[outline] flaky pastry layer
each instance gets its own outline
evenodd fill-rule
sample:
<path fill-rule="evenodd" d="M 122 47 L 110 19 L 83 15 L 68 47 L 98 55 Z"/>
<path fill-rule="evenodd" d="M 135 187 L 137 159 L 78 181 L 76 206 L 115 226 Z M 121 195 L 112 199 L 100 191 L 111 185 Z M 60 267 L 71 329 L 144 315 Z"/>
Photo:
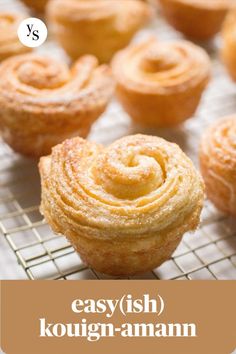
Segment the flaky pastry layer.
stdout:
<path fill-rule="evenodd" d="M 202 93 L 208 82 L 210 77 L 210 60 L 204 50 L 189 42 L 183 41 L 157 42 L 155 38 L 150 39 L 138 44 L 133 45 L 119 52 L 115 57 L 112 64 L 113 71 L 117 82 L 117 96 L 124 108 L 134 120 L 144 125 L 158 127 L 163 127 L 175 125 L 191 117 L 194 113 L 199 103 Z"/>
<path fill-rule="evenodd" d="M 0 62 L 5 59 L 11 56 L 25 53 L 30 51 L 30 49 L 22 45 L 18 38 L 17 31 L 20 24 L 26 17 L 26 15 L 20 13 L 14 12 L 0 12 Z"/>
<path fill-rule="evenodd" d="M 236 216 L 236 116 L 231 116 L 218 121 L 208 129 L 202 139 L 200 151 L 200 161 L 202 174 L 206 185 L 206 191 L 209 198 L 219 209 L 225 212 Z"/>
<path fill-rule="evenodd" d="M 54 147 L 51 156 L 41 158 L 39 166 L 42 184 L 42 196 L 41 211 L 55 232 L 65 235 L 87 264 L 100 272 L 117 275 L 121 274 L 125 275 L 138 273 L 153 269 L 169 258 L 179 243 L 184 233 L 195 229 L 199 222 L 199 218 L 203 203 L 203 183 L 191 162 L 176 144 L 170 143 L 160 138 L 142 135 L 136 135 L 123 138 L 106 147 L 78 138 L 74 138 Z"/>
<path fill-rule="evenodd" d="M 159 0 L 162 6 L 164 14 L 169 23 L 175 28 L 187 36 L 193 38 L 200 40 L 205 40 L 209 39 L 215 35 L 219 32 L 224 19 L 233 2 L 232 0 Z"/>
<path fill-rule="evenodd" d="M 36 54 L 29 54 L 10 58 L 4 61 L 0 67 L 0 129 L 3 139 L 15 150 L 23 154 L 36 157 L 49 154 L 53 146 L 70 137 L 77 136 L 86 137 L 93 123 L 105 109 L 113 91 L 113 82 L 109 68 L 105 65 L 99 66 L 96 58 L 92 56 L 85 56 L 81 58 L 70 68 L 64 63 L 47 56 L 43 56 Z"/>
<path fill-rule="evenodd" d="M 123 1 L 111 0 L 50 0 L 48 8 L 48 15 L 55 35 L 62 46 L 71 57 L 75 59 L 84 54 L 92 54 L 96 56 L 100 62 L 109 62 L 114 53 L 127 45 L 135 34 L 148 20 L 151 14 L 150 7 L 144 2 L 137 0 L 127 0 Z"/>
<path fill-rule="evenodd" d="M 236 81 L 236 9 L 230 12 L 225 21 L 222 32 L 223 41 L 222 56 L 224 62 L 233 80 Z"/>

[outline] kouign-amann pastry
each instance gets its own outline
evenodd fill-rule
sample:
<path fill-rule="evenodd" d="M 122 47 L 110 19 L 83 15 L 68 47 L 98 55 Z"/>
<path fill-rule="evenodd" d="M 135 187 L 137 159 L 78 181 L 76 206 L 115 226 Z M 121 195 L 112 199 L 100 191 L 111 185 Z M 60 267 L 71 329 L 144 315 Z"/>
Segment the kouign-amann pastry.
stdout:
<path fill-rule="evenodd" d="M 38 12 L 44 12 L 47 4 L 49 0 L 23 0 L 23 1 L 26 5 L 30 7 L 34 10 Z"/>
<path fill-rule="evenodd" d="M 206 185 L 206 191 L 209 198 L 216 206 L 216 207 L 225 212 L 236 216 L 236 116 L 231 116 L 218 121 L 207 130 L 202 139 L 200 151 L 200 161 L 202 174 Z"/>
<path fill-rule="evenodd" d="M 41 158 L 39 165 L 42 183 L 42 196 L 41 211 L 55 232 L 65 235 L 88 265 L 103 273 L 115 275 L 129 275 L 147 271 L 156 267 L 169 258 L 178 245 L 184 233 L 195 229 L 198 225 L 204 197 L 202 180 L 189 159 L 176 144 L 170 143 L 160 138 L 142 135 L 135 135 L 120 139 L 107 147 L 78 138 L 68 140 L 53 148 L 51 156 Z"/>
<path fill-rule="evenodd" d="M 199 103 L 203 91 L 209 81 L 210 73 L 210 60 L 204 50 L 197 46 L 186 41 L 159 42 L 152 38 L 144 42 L 128 47 L 116 55 L 113 61 L 113 69 L 114 75 L 117 81 L 117 96 L 124 108 L 134 120 L 144 125 L 159 127 L 173 126 L 191 117 L 194 113 Z"/>
<path fill-rule="evenodd" d="M 1 61 L 11 56 L 28 52 L 31 50 L 20 43 L 18 38 L 17 31 L 20 24 L 26 17 L 24 14 L 18 13 L 0 12 L 0 61 Z"/>
<path fill-rule="evenodd" d="M 162 6 L 164 14 L 169 23 L 176 29 L 184 34 L 189 37 L 201 40 L 205 40 L 209 39 L 215 35 L 219 32 L 224 19 L 231 5 L 232 0 L 159 0 Z"/>
<path fill-rule="evenodd" d="M 148 4 L 138 0 L 123 0 L 121 1 L 113 0 L 50 0 L 48 10 L 48 16 L 52 24 L 53 30 L 59 42 L 69 55 L 74 59 L 84 54 L 92 54 L 96 56 L 100 62 L 108 62 L 115 52 L 126 46 L 130 41 L 136 32 L 146 23 L 150 16 L 150 9 Z"/>
<path fill-rule="evenodd" d="M 99 66 L 96 58 L 92 56 L 85 56 L 79 59 L 70 70 L 66 64 L 52 58 L 35 54 L 29 54 L 10 58 L 4 61 L 0 66 L 0 129 L 2 137 L 14 150 L 23 154 L 35 157 L 50 154 L 51 147 L 70 137 L 79 135 L 86 138 L 92 124 L 104 110 L 113 92 L 113 82 L 109 68 L 105 65 Z"/>
<path fill-rule="evenodd" d="M 223 42 L 222 57 L 225 64 L 232 78 L 232 79 L 236 81 L 236 9 L 231 11 L 227 17 L 223 27 L 222 35 L 223 37 Z"/>

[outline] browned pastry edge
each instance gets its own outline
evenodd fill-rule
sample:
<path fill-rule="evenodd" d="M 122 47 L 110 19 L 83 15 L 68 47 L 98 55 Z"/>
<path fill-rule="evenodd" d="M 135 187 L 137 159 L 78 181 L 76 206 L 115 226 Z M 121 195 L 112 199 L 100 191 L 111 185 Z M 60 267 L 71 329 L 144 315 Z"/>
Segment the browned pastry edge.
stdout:
<path fill-rule="evenodd" d="M 48 0 L 22 0 L 25 4 L 37 12 L 39 12 L 43 13 L 45 11 L 47 3 L 50 1 Z"/>
<path fill-rule="evenodd" d="M 0 62 L 12 56 L 26 53 L 31 51 L 31 49 L 23 45 L 19 40 L 17 33 L 18 28 L 20 24 L 27 16 L 27 14 L 20 12 L 12 12 L 10 11 L 6 12 L 0 11 Z"/>
<path fill-rule="evenodd" d="M 187 36 L 199 40 L 207 40 L 211 38 L 217 34 L 220 30 L 225 17 L 230 7 L 230 0 L 220 0 L 216 5 L 212 4 L 212 0 L 207 0 L 204 2 L 200 3 L 194 0 L 185 1 L 181 0 L 159 0 L 162 6 L 163 12 L 167 20 L 173 27 Z"/>
<path fill-rule="evenodd" d="M 125 7 L 120 1 L 112 0 L 94 0 L 86 1 L 64 0 L 51 0 L 47 8 L 47 16 L 49 19 L 53 33 L 60 44 L 73 60 L 84 54 L 91 54 L 96 56 L 101 63 L 110 61 L 115 52 L 127 46 L 137 31 L 145 25 L 150 19 L 152 12 L 148 4 L 138 0 L 125 0 Z"/>
<path fill-rule="evenodd" d="M 229 73 L 234 81 L 236 81 L 236 9 L 230 12 L 227 17 L 224 24 L 222 32 L 223 42 L 223 46 L 221 52 L 222 58 L 225 65 Z"/>

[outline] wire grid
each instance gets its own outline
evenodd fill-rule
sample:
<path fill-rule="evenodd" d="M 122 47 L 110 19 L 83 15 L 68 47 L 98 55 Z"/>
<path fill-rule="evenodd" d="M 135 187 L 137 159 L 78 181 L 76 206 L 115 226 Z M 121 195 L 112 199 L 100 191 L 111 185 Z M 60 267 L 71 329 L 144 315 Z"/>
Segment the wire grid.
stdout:
<path fill-rule="evenodd" d="M 16 268 L 20 265 L 29 279 L 108 279 L 113 278 L 101 274 L 83 264 L 79 256 L 68 242 L 65 237 L 53 234 L 49 227 L 45 222 L 39 212 L 40 194 L 40 183 L 37 166 L 37 162 L 26 159 L 16 154 L 6 145 L 2 142 L 0 146 L 0 230 L 17 259 Z M 228 217 L 217 210 L 210 202 L 206 200 L 199 229 L 194 233 L 185 235 L 182 242 L 170 260 L 151 272 L 137 276 L 129 277 L 129 279 L 236 279 L 236 220 Z M 107 144 L 122 136 L 139 132 L 161 136 L 180 145 L 183 150 L 189 155 L 197 166 L 198 164 L 197 154 L 199 139 L 202 132 L 208 124 L 222 116 L 236 112 L 236 86 L 231 82 L 217 58 L 218 44 L 218 39 L 206 48 L 211 56 L 213 65 L 213 79 L 203 98 L 200 108 L 194 117 L 178 128 L 158 131 L 145 130 L 133 125 L 128 117 L 122 110 L 118 103 L 113 102 L 105 113 L 94 126 L 88 139 Z M 149 36 L 151 32 L 162 39 L 179 38 L 178 34 L 166 25 L 164 21 L 158 19 L 151 27 L 141 32 L 139 37 Z M 54 43 L 49 42 L 42 50 L 46 52 L 55 53 L 59 50 Z M 0 0 L 6 4 L 6 0 Z"/>

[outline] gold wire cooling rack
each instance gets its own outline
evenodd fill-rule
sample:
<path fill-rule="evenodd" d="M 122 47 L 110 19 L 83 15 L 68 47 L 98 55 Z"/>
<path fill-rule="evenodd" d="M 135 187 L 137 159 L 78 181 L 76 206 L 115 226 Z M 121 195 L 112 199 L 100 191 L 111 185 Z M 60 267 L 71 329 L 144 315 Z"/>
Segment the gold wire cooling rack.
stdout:
<path fill-rule="evenodd" d="M 5 259 L 8 252 L 15 255 L 14 260 L 11 264 L 11 277 L 18 278 L 19 265 L 23 271 L 20 278 L 39 279 L 110 279 L 83 264 L 79 257 L 64 237 L 53 234 L 49 227 L 44 221 L 39 213 L 40 193 L 40 184 L 37 166 L 37 162 L 25 159 L 15 153 L 2 142 L 0 146 L 0 231 L 2 235 L 0 243 L 0 260 Z M 185 234 L 182 242 L 170 260 L 151 272 L 129 279 L 236 279 L 236 220 L 228 217 L 218 211 L 207 199 L 202 214 L 201 225 L 195 234 Z M 199 139 L 206 126 L 216 119 L 236 112 L 236 87 L 228 77 L 217 57 L 219 40 L 216 41 L 206 48 L 212 59 L 213 69 L 213 78 L 204 97 L 200 108 L 194 117 L 179 128 L 159 132 L 143 130 L 133 125 L 117 103 L 113 102 L 105 113 L 94 126 L 89 139 L 102 143 L 107 144 L 122 136 L 139 132 L 156 135 L 160 135 L 169 140 L 178 143 L 197 166 L 197 159 Z M 151 27 L 141 32 L 139 36 L 144 37 L 153 34 L 162 39 L 178 38 L 178 34 L 166 25 L 163 20 L 159 19 Z M 50 41 L 40 51 L 64 54 Z M 12 5 L 21 7 L 15 0 L 0 0 L 0 7 L 7 9 Z M 1 267 L 5 267 L 3 261 Z"/>

